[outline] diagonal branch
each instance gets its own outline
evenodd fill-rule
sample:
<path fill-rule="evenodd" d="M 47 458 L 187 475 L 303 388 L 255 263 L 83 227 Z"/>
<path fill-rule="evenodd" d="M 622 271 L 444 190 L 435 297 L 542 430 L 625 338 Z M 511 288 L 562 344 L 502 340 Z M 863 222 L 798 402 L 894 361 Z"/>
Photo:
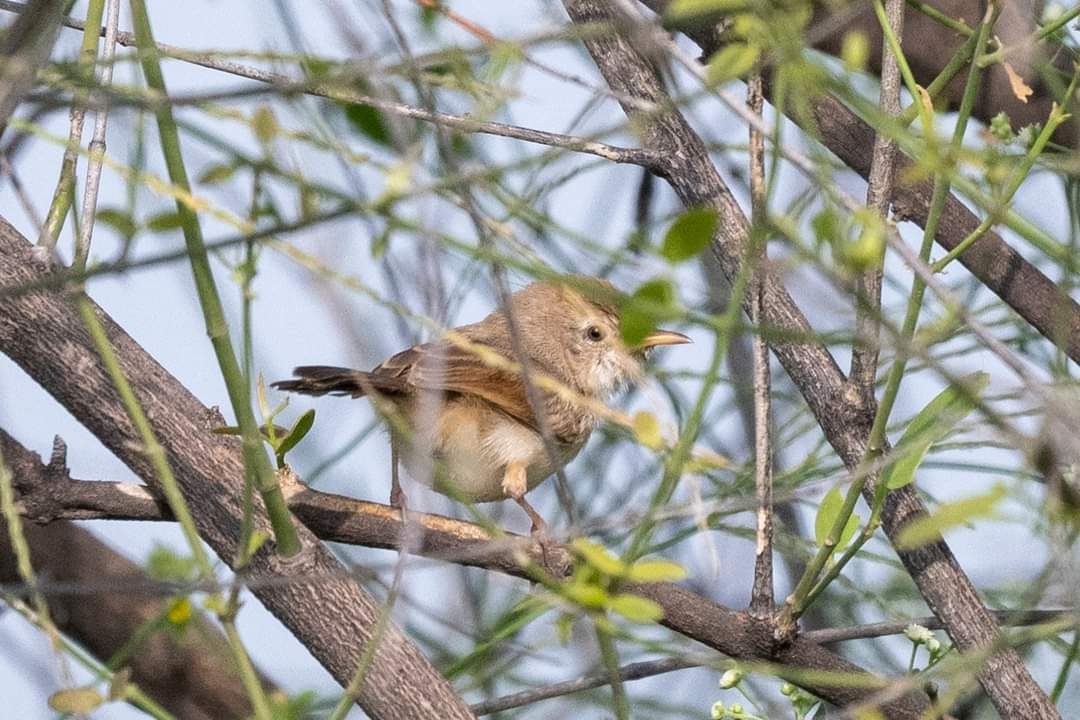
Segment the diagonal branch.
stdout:
<path fill-rule="evenodd" d="M 233 563 L 241 524 L 244 471 L 237 441 L 210 433 L 211 428 L 222 424 L 220 416 L 207 409 L 103 312 L 96 308 L 123 369 L 158 434 L 195 517 L 200 536 L 227 563 Z M 0 299 L 0 351 L 8 355 L 50 393 L 138 475 L 153 484 L 157 479 L 134 429 L 82 325 L 61 289 Z M 301 562 L 278 559 L 270 548 L 263 547 L 249 566 L 250 577 L 282 581 L 258 586 L 254 593 L 341 683 L 347 683 L 373 634 L 381 611 L 379 603 L 348 578 L 339 562 L 305 529 L 302 541 L 312 549 Z M 430 716 L 469 718 L 473 716 L 451 687 L 395 624 L 387 624 L 357 702 L 374 718 L 394 719 Z M 51 272 L 35 260 L 29 243 L 11 226 L 0 218 L 0 287 L 40 282 Z M 333 578 L 317 586 L 289 581 L 296 576 L 314 573 Z M 265 533 L 270 527 L 260 505 L 256 525 Z"/>
<path fill-rule="evenodd" d="M 678 111 L 647 118 L 642 134 L 645 146 L 659 151 L 670 162 L 664 175 L 686 207 L 712 207 L 720 213 L 719 228 L 711 248 L 729 280 L 738 275 L 749 239 L 747 220 L 714 166 L 704 144 Z M 804 341 L 777 341 L 771 347 L 802 394 L 826 436 L 848 468 L 856 468 L 865 456 L 870 418 L 849 400 L 847 380 L 828 350 L 819 343 Z M 961 651 L 979 651 L 996 646 L 1000 637 L 995 619 L 986 611 L 973 584 L 961 568 L 941 537 L 917 550 L 897 552 L 934 614 L 940 618 Z M 1057 717 L 1056 710 L 1032 678 L 1015 650 L 1005 649 L 986 660 L 979 677 L 998 710 L 1007 718 Z M 667 107 L 666 96 L 649 61 L 626 38 L 615 35 L 584 41 L 606 81 L 619 93 L 635 92 L 648 101 Z M 764 272 L 763 323 L 789 337 L 812 338 L 812 329 L 778 278 Z M 894 539 L 906 524 L 927 511 L 911 485 L 888 494 L 881 520 L 889 539 Z M 619 27 L 607 4 L 598 0 L 563 0 L 571 19 L 578 23 L 605 23 Z M 865 484 L 865 497 L 872 502 L 876 477 Z M 623 110 L 634 119 L 637 112 L 626 105 Z M 864 144 L 872 148 L 872 136 Z"/>

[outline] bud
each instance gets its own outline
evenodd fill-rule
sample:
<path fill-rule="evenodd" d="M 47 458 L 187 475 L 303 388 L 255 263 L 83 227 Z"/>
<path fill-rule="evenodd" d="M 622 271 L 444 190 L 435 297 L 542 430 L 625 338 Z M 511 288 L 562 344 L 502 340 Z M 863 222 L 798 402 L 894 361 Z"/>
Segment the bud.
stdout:
<path fill-rule="evenodd" d="M 743 676 L 743 672 L 735 667 L 726 671 L 721 677 L 719 681 L 719 685 L 721 689 L 731 689 L 738 685 Z"/>

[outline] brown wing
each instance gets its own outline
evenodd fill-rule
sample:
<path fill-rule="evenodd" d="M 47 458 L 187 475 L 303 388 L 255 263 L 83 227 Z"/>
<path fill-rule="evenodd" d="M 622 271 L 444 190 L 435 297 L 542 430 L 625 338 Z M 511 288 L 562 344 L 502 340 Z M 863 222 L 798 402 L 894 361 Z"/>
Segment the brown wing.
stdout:
<path fill-rule="evenodd" d="M 440 341 L 412 347 L 395 355 L 374 369 L 370 374 L 376 385 L 403 381 L 409 386 L 424 390 L 458 393 L 482 398 L 523 423 L 535 429 L 536 423 L 529 405 L 525 388 L 520 375 L 487 365 L 476 353 L 447 341 Z"/>

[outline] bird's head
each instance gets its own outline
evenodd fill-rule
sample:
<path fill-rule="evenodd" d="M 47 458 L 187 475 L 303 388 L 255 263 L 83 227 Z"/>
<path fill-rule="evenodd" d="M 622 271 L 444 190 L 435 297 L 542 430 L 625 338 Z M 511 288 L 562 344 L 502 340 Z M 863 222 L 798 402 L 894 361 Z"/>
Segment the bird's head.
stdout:
<path fill-rule="evenodd" d="M 690 343 L 690 339 L 681 333 L 656 329 L 635 346 L 625 344 L 620 331 L 619 292 L 608 281 L 592 277 L 570 276 L 559 282 L 536 282 L 513 295 L 512 303 L 513 311 L 529 356 L 549 372 L 584 394 L 601 399 L 609 397 L 620 388 L 640 379 L 643 373 L 643 364 L 649 351 L 660 346 Z"/>

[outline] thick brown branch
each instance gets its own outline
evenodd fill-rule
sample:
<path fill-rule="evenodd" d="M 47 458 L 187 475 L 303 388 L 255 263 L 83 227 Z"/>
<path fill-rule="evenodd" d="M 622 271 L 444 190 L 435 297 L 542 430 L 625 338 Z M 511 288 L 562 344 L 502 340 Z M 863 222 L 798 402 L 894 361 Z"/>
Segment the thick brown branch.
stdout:
<path fill-rule="evenodd" d="M 234 562 L 241 523 L 244 473 L 239 444 L 234 438 L 212 434 L 211 429 L 222 424 L 220 417 L 204 406 L 100 309 L 97 309 L 123 370 L 160 438 L 195 520 L 200 535 L 227 564 Z M 61 291 L 51 290 L 0 298 L 0 352 L 6 353 L 153 488 L 157 477 L 79 318 Z M 281 580 L 256 584 L 255 594 L 342 684 L 347 684 L 378 624 L 383 608 L 350 578 L 341 565 L 310 532 L 303 533 L 304 550 L 297 561 L 277 559 L 272 547 L 263 547 L 245 571 L 253 578 Z M 386 625 L 358 701 L 372 718 L 473 717 L 468 707 L 395 624 Z M 43 282 L 51 272 L 34 259 L 29 243 L 7 222 L 0 218 L 0 288 Z M 313 574 L 329 578 L 317 586 L 289 579 Z M 256 517 L 260 530 L 270 530 L 260 504 Z"/>
<path fill-rule="evenodd" d="M 719 227 L 712 248 L 726 276 L 733 281 L 741 271 L 749 235 L 746 218 L 717 171 L 702 140 L 678 111 L 643 119 L 642 143 L 670 160 L 665 176 L 686 207 L 712 207 L 720 214 Z M 848 468 L 856 468 L 864 459 L 871 418 L 849 394 L 847 380 L 826 348 L 818 342 L 776 341 L 771 347 L 802 394 L 829 441 Z M 964 651 L 981 651 L 999 644 L 997 621 L 986 611 L 974 587 L 942 538 L 917 550 L 897 552 L 935 616 L 941 618 L 958 647 Z M 979 678 L 1000 713 L 1007 718 L 1058 718 L 1055 708 L 1029 674 L 1017 652 L 1008 648 L 987 659 Z M 584 41 L 586 46 L 607 82 L 618 93 L 632 93 L 659 106 L 667 106 L 666 95 L 649 60 L 641 54 L 642 43 L 617 35 Z M 813 337 L 811 327 L 780 281 L 772 275 L 764 274 L 763 325 L 792 337 Z M 911 520 L 927 512 L 911 485 L 888 494 L 881 520 L 887 535 L 893 540 Z M 574 22 L 619 25 L 608 4 L 599 0 L 563 0 Z M 865 498 L 872 500 L 875 484 L 873 477 L 865 484 Z M 873 135 L 862 139 L 864 149 L 873 148 Z M 638 117 L 634 108 L 625 104 L 623 110 L 633 118 Z"/>
<path fill-rule="evenodd" d="M 518 577 L 527 576 L 517 556 L 523 555 L 537 565 L 544 563 L 557 575 L 568 575 L 572 567 L 571 555 L 561 546 L 549 545 L 544 550 L 533 540 L 509 533 L 496 540 L 478 525 L 438 515 L 409 512 L 409 522 L 423 530 L 418 533 L 404 527 L 399 511 L 389 506 L 310 490 L 285 473 L 284 489 L 291 511 L 323 540 L 387 549 L 400 549 L 405 537 L 410 551 L 423 556 L 486 569 Z M 663 625 L 736 659 L 774 663 L 779 676 L 790 676 L 828 701 L 843 705 L 865 701 L 886 683 L 804 637 L 780 647 L 772 640 L 770 625 L 746 613 L 729 609 L 670 583 L 632 584 L 625 589 L 654 600 L 665 610 Z M 26 482 L 27 473 L 16 470 L 15 479 L 24 518 L 39 524 L 66 518 L 90 518 L 170 520 L 169 510 L 146 488 L 128 483 L 77 480 L 53 477 L 46 486 Z M 922 694 L 910 693 L 884 706 L 890 718 L 916 717 L 927 704 Z M 808 681 L 798 673 L 809 669 L 849 676 L 845 682 Z M 18 446 L 22 454 L 33 454 Z"/>
<path fill-rule="evenodd" d="M 49 596 L 49 606 L 58 628 L 104 662 L 126 646 L 143 626 L 163 617 L 169 606 L 168 599 L 126 591 L 128 583 L 146 583 L 148 579 L 141 568 L 96 538 L 92 533 L 70 522 L 60 521 L 48 525 L 26 524 L 24 530 L 36 572 L 47 582 L 99 588 L 86 594 Z M 199 614 L 191 622 L 190 631 L 179 636 L 164 630 L 148 635 L 120 666 L 130 668 L 132 681 L 176 716 L 191 720 L 240 720 L 251 716 L 252 709 L 236 669 L 234 658 L 221 631 Z M 0 448 L 20 490 L 29 486 L 48 494 L 53 489 L 65 491 L 79 484 L 66 479 L 66 469 L 43 464 L 38 457 L 0 430 Z M 20 583 L 6 529 L 0 521 L 0 584 Z M 127 503 L 139 504 L 135 495 L 127 495 Z M 165 506 L 149 500 L 159 513 Z M 109 579 L 111 587 L 102 586 L 103 579 Z"/>

